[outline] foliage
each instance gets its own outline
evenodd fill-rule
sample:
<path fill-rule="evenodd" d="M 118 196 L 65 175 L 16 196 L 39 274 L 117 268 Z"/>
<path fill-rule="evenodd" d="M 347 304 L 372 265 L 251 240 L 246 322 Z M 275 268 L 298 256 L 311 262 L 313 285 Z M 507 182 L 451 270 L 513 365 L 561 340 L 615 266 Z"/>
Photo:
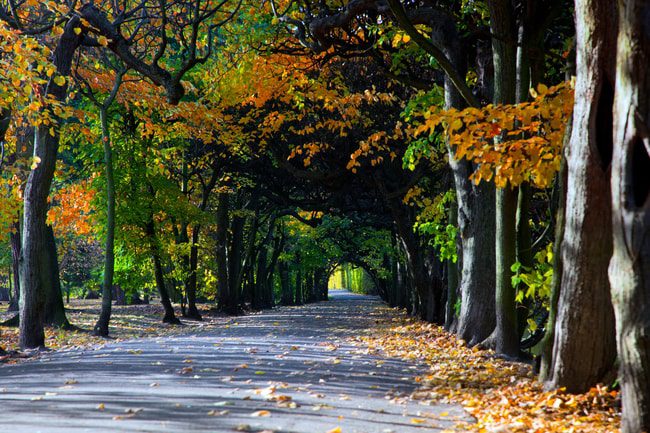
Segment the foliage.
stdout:
<path fill-rule="evenodd" d="M 433 139 L 441 127 L 449 143 L 455 150 L 455 157 L 470 160 L 477 166 L 471 177 L 475 182 L 494 180 L 498 187 L 503 187 L 508 183 L 515 186 L 527 181 L 541 188 L 548 187 L 559 169 L 561 160 L 561 153 L 567 119 L 571 116 L 573 105 L 573 88 L 569 83 L 563 83 L 549 88 L 541 83 L 536 90 L 531 89 L 531 94 L 535 97 L 534 101 L 513 105 L 488 105 L 482 108 L 474 108 L 441 110 L 438 106 L 433 106 L 422 113 L 422 119 L 411 127 L 410 132 L 415 138 L 425 133 Z"/>
<path fill-rule="evenodd" d="M 513 287 L 518 288 L 516 295 L 516 301 L 520 303 L 527 299 L 540 301 L 542 305 L 547 311 L 550 307 L 549 303 L 551 294 L 553 276 L 554 272 L 553 267 L 553 243 L 549 243 L 546 247 L 535 254 L 535 264 L 531 267 L 524 266 L 519 262 L 514 263 L 511 268 L 513 273 L 512 280 Z M 531 333 L 536 330 L 537 326 L 535 320 L 529 319 L 528 322 Z"/>
<path fill-rule="evenodd" d="M 418 187 L 414 187 L 409 190 L 404 198 L 404 202 L 416 206 L 419 210 L 414 226 L 414 230 L 428 237 L 432 245 L 438 252 L 438 257 L 440 261 L 450 260 L 455 263 L 458 257 L 457 250 L 457 240 L 458 230 L 456 221 L 449 221 L 449 206 L 456 206 L 454 191 L 450 190 L 433 198 L 426 197 L 422 188 Z"/>

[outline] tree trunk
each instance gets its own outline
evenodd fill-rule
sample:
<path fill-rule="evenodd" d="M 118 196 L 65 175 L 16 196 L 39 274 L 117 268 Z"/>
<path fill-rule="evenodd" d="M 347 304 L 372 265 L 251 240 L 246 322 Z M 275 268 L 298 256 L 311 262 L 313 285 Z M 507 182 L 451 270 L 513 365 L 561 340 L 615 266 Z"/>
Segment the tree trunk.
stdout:
<path fill-rule="evenodd" d="M 56 127 L 41 125 L 35 130 L 34 155 L 40 159 L 40 163 L 30 172 L 24 192 L 24 205 L 20 276 L 20 347 L 24 349 L 44 346 L 43 316 L 44 298 L 44 289 L 42 285 L 43 253 L 47 240 L 46 233 L 47 201 L 56 165 L 59 140 L 59 133 Z M 74 17 L 69 20 L 54 52 L 54 63 L 58 75 L 69 77 L 74 54 L 81 41 L 81 36 L 76 34 L 74 29 L 79 26 L 79 17 Z M 62 86 L 55 84 L 53 76 L 48 83 L 46 93 L 61 101 L 66 97 L 67 83 Z"/>
<path fill-rule="evenodd" d="M 539 379 L 544 382 L 550 378 L 552 361 L 553 344 L 555 336 L 555 326 L 559 303 L 559 296 L 561 289 L 562 276 L 564 271 L 563 266 L 561 250 L 563 237 L 564 238 L 566 199 L 567 190 L 566 185 L 567 177 L 566 156 L 563 154 L 560 170 L 557 176 L 558 200 L 558 205 L 555 220 L 555 231 L 554 236 L 555 242 L 553 248 L 553 275 L 549 309 L 549 314 L 543 339 L 541 343 L 541 359 L 539 375 Z M 564 154 L 568 147 L 568 143 L 572 128 L 573 121 L 570 119 L 563 142 Z"/>
<path fill-rule="evenodd" d="M 293 304 L 292 293 L 290 282 L 289 265 L 284 261 L 279 261 L 278 265 L 280 277 L 281 293 L 281 304 L 285 306 Z"/>
<path fill-rule="evenodd" d="M 199 312 L 196 305 L 197 281 L 198 259 L 198 245 L 200 229 L 200 225 L 196 224 L 192 229 L 191 244 L 190 249 L 188 275 L 186 281 L 185 291 L 186 293 L 188 305 L 187 306 L 187 312 L 186 317 L 197 320 L 202 320 L 201 314 Z"/>
<path fill-rule="evenodd" d="M 231 314 L 235 313 L 231 308 L 233 300 L 229 290 L 228 265 L 228 239 L 229 217 L 229 197 L 227 193 L 219 193 L 216 216 L 216 222 L 217 226 L 216 231 L 216 262 L 217 292 L 218 308 Z"/>
<path fill-rule="evenodd" d="M 458 319 L 457 334 L 471 346 L 476 345 L 488 337 L 495 326 L 495 307 L 494 286 L 495 264 L 494 255 L 495 225 L 491 222 L 495 221 L 495 205 L 494 186 L 486 183 L 475 185 L 469 178 L 473 171 L 472 164 L 466 160 L 458 160 L 453 149 L 448 146 L 449 162 L 454 177 L 457 205 L 457 223 L 459 232 L 460 246 L 458 253 L 458 261 L 460 268 L 460 279 L 458 291 L 461 299 L 461 308 Z M 463 50 L 455 26 L 450 25 L 443 29 L 433 30 L 432 37 L 459 72 L 464 75 L 467 68 Z M 446 108 L 462 109 L 467 104 L 447 75 L 444 84 Z M 450 304 L 451 297 L 447 297 L 448 318 L 455 306 Z"/>
<path fill-rule="evenodd" d="M 295 292 L 295 305 L 302 305 L 304 302 L 302 286 L 303 281 L 302 280 L 302 269 L 300 264 L 299 255 L 297 258 L 297 269 L 296 273 Z"/>
<path fill-rule="evenodd" d="M 496 232 L 496 292 L 495 296 L 496 306 L 496 327 L 492 335 L 488 340 L 491 340 L 490 346 L 499 354 L 515 358 L 520 357 L 519 336 L 515 298 L 515 290 L 511 282 L 512 273 L 511 266 L 516 262 L 516 218 L 518 190 L 507 185 L 497 191 L 496 207 L 497 211 Z"/>
<path fill-rule="evenodd" d="M 459 262 L 457 257 L 456 261 L 450 260 L 446 260 L 447 282 L 447 296 L 445 316 L 445 328 L 447 331 L 454 332 L 457 324 L 456 306 L 458 299 Z M 458 213 L 457 202 L 450 205 L 449 216 L 449 222 L 458 221 Z M 461 252 L 457 250 L 457 256 L 459 256 Z M 457 246 L 459 246 L 461 242 L 456 242 Z"/>
<path fill-rule="evenodd" d="M 529 221 L 531 194 L 532 195 L 531 187 L 528 183 L 524 183 L 519 186 L 518 191 L 516 214 L 516 261 L 527 268 L 532 268 L 534 258 L 532 248 L 532 233 Z M 532 299 L 524 297 L 522 304 L 516 305 L 517 319 L 518 340 L 520 341 L 527 326 L 528 313 L 532 303 Z M 523 283 L 513 289 L 515 296 L 518 290 L 523 290 Z"/>
<path fill-rule="evenodd" d="M 10 238 L 12 257 L 13 296 L 7 311 L 10 312 L 17 312 L 19 308 L 20 290 L 20 262 L 21 240 L 20 223 L 16 222 L 14 226 L 15 231 L 10 234 Z"/>
<path fill-rule="evenodd" d="M 497 190 L 496 205 L 496 246 L 495 250 L 496 262 L 495 282 L 496 288 L 495 304 L 496 312 L 496 326 L 491 336 L 484 341 L 484 345 L 494 348 L 498 354 L 516 358 L 520 355 L 515 306 L 515 296 L 511 281 L 512 272 L 511 267 L 516 260 L 516 223 L 517 189 L 508 184 Z M 492 46 L 495 78 L 494 83 L 494 104 L 510 104 L 515 102 L 516 92 L 516 43 L 517 39 L 512 6 L 509 0 L 489 0 L 488 4 L 490 12 L 490 22 L 492 34 Z"/>
<path fill-rule="evenodd" d="M 419 299 L 414 312 L 420 314 L 421 319 L 434 323 L 444 323 L 441 306 L 443 293 L 441 280 L 432 272 L 430 260 L 436 260 L 422 246 L 419 239 L 414 233 L 412 227 L 412 219 L 408 217 L 408 210 L 404 209 L 404 204 L 400 203 L 392 203 L 391 209 L 399 237 L 402 242 L 407 261 L 407 270 L 412 280 Z"/>
<path fill-rule="evenodd" d="M 245 218 L 236 215 L 232 220 L 230 232 L 228 259 L 228 277 L 229 291 L 228 310 L 234 314 L 242 312 L 240 302 L 241 296 L 242 276 L 241 272 L 242 266 L 242 257 L 244 228 Z M 241 199 L 238 196 L 236 205 L 239 209 Z"/>
<path fill-rule="evenodd" d="M 102 289 L 102 300 L 100 316 L 94 327 L 94 334 L 105 337 L 109 335 L 109 324 L 111 315 L 114 267 L 115 258 L 114 249 L 115 227 L 115 187 L 113 161 L 113 153 L 110 138 L 110 134 L 108 122 L 108 113 L 106 107 L 100 107 L 100 117 L 102 132 L 102 139 L 104 150 L 105 173 L 106 179 L 106 229 L 104 271 Z"/>
<path fill-rule="evenodd" d="M 58 261 L 58 257 L 55 239 L 52 226 L 48 225 L 45 230 L 45 234 L 46 238 L 43 252 L 42 263 L 44 267 L 42 271 L 42 285 L 45 290 L 45 299 L 43 319 L 43 324 L 66 329 L 72 328 L 66 316 L 61 288 Z"/>
<path fill-rule="evenodd" d="M 619 30 L 617 52 L 617 79 L 614 115 L 614 144 L 612 174 L 613 233 L 613 255 L 609 268 L 609 273 L 616 316 L 616 331 L 620 368 L 620 378 L 622 393 L 622 433 L 638 433 L 650 431 L 650 314 L 650 206 L 650 40 L 649 27 L 650 7 L 647 1 L 637 0 L 619 1 Z"/>
<path fill-rule="evenodd" d="M 561 245 L 563 269 L 554 334 L 552 357 L 547 387 L 566 387 L 569 392 L 582 392 L 606 378 L 612 370 L 615 358 L 614 320 L 606 269 L 612 251 L 610 180 L 610 167 L 612 147 L 612 110 L 614 86 L 614 60 L 616 33 L 616 7 L 609 0 L 577 0 L 576 5 L 577 75 L 572 134 L 567 153 L 567 191 L 564 235 Z"/>
<path fill-rule="evenodd" d="M 154 275 L 156 284 L 165 313 L 164 312 L 163 323 L 176 324 L 181 324 L 180 320 L 175 315 L 174 309 L 169 296 L 169 293 L 166 286 L 162 264 L 160 249 L 157 238 L 155 234 L 155 225 L 152 214 L 150 221 L 147 223 L 146 228 L 147 235 L 149 239 L 152 258 L 154 266 Z"/>
<path fill-rule="evenodd" d="M 185 283 L 185 291 L 188 303 L 187 317 L 197 320 L 203 320 L 196 306 L 197 280 L 198 258 L 198 248 L 199 236 L 201 228 L 200 223 L 193 226 L 192 231 L 189 261 L 189 274 Z M 209 182 L 203 187 L 201 202 L 199 207 L 203 212 L 207 207 L 208 201 L 219 177 L 217 168 L 213 167 L 212 173 Z"/>
<path fill-rule="evenodd" d="M 459 254 L 461 265 L 460 291 L 461 303 L 457 333 L 471 347 L 481 342 L 490 335 L 496 324 L 495 299 L 495 258 L 493 253 L 495 241 L 495 225 L 491 222 L 495 221 L 495 190 L 494 185 L 486 183 L 474 186 L 470 180 L 471 168 L 469 161 L 450 160 L 456 184 L 458 208 L 458 224 L 461 247 Z"/>

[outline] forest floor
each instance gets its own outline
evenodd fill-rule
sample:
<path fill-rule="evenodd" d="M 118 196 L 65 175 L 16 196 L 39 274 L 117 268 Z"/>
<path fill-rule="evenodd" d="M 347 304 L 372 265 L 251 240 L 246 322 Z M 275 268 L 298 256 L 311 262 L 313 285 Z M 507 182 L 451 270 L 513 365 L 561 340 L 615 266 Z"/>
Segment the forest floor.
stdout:
<path fill-rule="evenodd" d="M 199 304 L 198 308 L 203 316 L 204 321 L 187 320 L 179 316 L 182 321 L 183 326 L 173 326 L 161 323 L 164 311 L 160 303 L 153 299 L 151 304 L 113 306 L 109 331 L 110 335 L 110 340 L 94 336 L 91 332 L 100 313 L 101 305 L 101 300 L 82 300 L 73 298 L 65 306 L 67 316 L 71 324 L 79 329 L 71 331 L 65 331 L 51 327 L 45 329 L 46 337 L 46 347 L 53 349 L 70 349 L 103 344 L 109 341 L 117 342 L 130 339 L 171 335 L 184 334 L 211 328 L 223 323 L 228 318 L 212 309 L 213 304 Z M 0 346 L 9 351 L 16 351 L 18 347 L 18 329 L 14 327 L 6 327 L 0 326 Z M 4 302 L 0 307 L 0 323 L 13 317 L 15 313 L 7 312 L 8 303 Z M 6 362 L 17 362 L 21 358 L 11 357 Z"/>
<path fill-rule="evenodd" d="M 568 395 L 561 390 L 544 391 L 536 381 L 529 366 L 495 359 L 490 352 L 469 349 L 441 328 L 420 322 L 382 304 L 377 298 L 335 291 L 330 301 L 298 307 L 285 307 L 241 317 L 207 316 L 205 322 L 191 322 L 181 327 L 162 327 L 157 306 L 117 307 L 113 332 L 118 341 L 95 340 L 87 333 L 50 332 L 47 343 L 59 349 L 28 360 L 0 366 L 0 407 L 4 408 L 0 426 L 10 426 L 13 432 L 74 432 L 78 431 L 147 432 L 217 432 L 396 433 L 458 431 L 501 432 L 618 432 L 618 393 L 599 386 L 582 395 Z M 91 301 L 74 304 L 69 313 L 72 322 L 91 327 L 96 307 Z M 6 343 L 7 329 L 2 327 L 2 340 Z"/>

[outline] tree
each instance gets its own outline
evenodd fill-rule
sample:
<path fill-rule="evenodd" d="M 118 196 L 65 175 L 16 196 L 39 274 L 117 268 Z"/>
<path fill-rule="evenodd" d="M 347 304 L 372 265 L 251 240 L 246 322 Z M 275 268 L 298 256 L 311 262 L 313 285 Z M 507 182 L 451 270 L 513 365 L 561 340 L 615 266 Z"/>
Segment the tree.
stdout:
<path fill-rule="evenodd" d="M 81 45 L 105 46 L 129 67 L 164 88 L 170 102 L 177 103 L 185 93 L 181 80 L 190 69 L 208 59 L 213 49 L 213 20 L 226 23 L 238 10 L 239 2 L 220 2 L 215 5 L 208 1 L 194 0 L 192 5 L 175 5 L 171 8 L 164 4 L 135 3 L 132 10 L 122 9 L 114 2 L 98 5 L 93 2 L 84 5 L 66 18 L 71 11 L 68 5 L 51 2 L 33 6 L 32 2 L 23 3 L 24 10 L 19 11 L 0 6 L 0 20 L 16 29 L 38 33 L 50 30 L 63 21 L 65 28 L 58 30 L 59 36 L 53 58 L 57 76 L 52 76 L 42 94 L 62 103 L 66 96 L 68 81 L 64 78 L 70 75 L 75 52 Z M 46 258 L 42 256 L 45 244 L 45 223 L 48 196 L 56 163 L 60 133 L 54 125 L 59 116 L 54 116 L 54 122 L 41 123 L 36 130 L 34 152 L 41 162 L 30 174 L 25 189 L 24 229 L 22 238 L 21 295 L 21 347 L 28 348 L 44 346 L 44 335 L 42 325 L 43 305 L 42 294 L 44 281 L 40 280 Z M 171 73 L 160 66 L 161 58 L 171 55 L 167 31 L 178 33 L 180 43 L 176 44 L 178 60 L 175 72 Z M 145 53 L 133 54 L 131 44 L 147 34 L 154 35 L 154 43 L 146 45 L 153 49 Z M 153 22 L 147 18 L 148 14 L 139 15 L 142 22 L 134 24 L 130 19 L 144 7 L 161 19 Z M 126 29 L 132 32 L 126 38 L 123 33 Z M 109 20 L 109 11 L 113 19 Z"/>
<path fill-rule="evenodd" d="M 647 32 L 649 5 L 642 1 L 619 1 L 618 41 L 616 52 L 616 93 L 614 105 L 613 156 L 612 164 L 613 254 L 609 269 L 609 274 L 616 318 L 616 330 L 623 404 L 622 429 L 623 433 L 638 433 L 650 430 L 650 344 L 648 340 L 649 319 L 647 314 L 650 290 L 650 135 L 650 84 L 648 76 L 648 67 L 650 60 L 650 38 Z M 592 15 L 595 20 L 601 15 Z"/>
<path fill-rule="evenodd" d="M 614 340 L 614 321 L 606 270 L 612 252 L 611 229 L 611 205 L 609 179 L 612 149 L 612 131 L 611 127 L 615 76 L 616 7 L 610 1 L 576 1 L 576 30 L 577 72 L 572 134 L 567 150 L 567 194 L 563 237 L 560 241 L 562 267 L 566 270 L 561 276 L 557 317 L 554 324 L 554 339 L 551 359 L 544 359 L 550 369 L 543 373 L 549 387 L 565 387 L 572 392 L 583 392 L 599 382 L 610 379 L 616 355 Z"/>

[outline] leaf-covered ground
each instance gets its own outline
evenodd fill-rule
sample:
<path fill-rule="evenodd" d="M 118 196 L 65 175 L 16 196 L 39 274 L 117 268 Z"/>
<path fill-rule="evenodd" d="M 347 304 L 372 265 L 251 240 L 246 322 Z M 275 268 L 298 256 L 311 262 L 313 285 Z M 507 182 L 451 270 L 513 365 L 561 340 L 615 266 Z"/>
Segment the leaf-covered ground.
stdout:
<path fill-rule="evenodd" d="M 200 305 L 199 308 L 204 320 L 200 322 L 181 318 L 183 325 L 177 326 L 162 324 L 163 311 L 162 307 L 156 303 L 145 305 L 113 306 L 110 330 L 110 339 L 93 336 L 91 331 L 99 315 L 101 300 L 81 300 L 73 299 L 66 307 L 67 316 L 71 324 L 79 329 L 68 331 L 49 327 L 45 330 L 47 347 L 54 349 L 70 349 L 104 344 L 108 341 L 120 341 L 143 337 L 154 337 L 192 332 L 192 330 L 206 329 L 225 321 L 225 317 L 211 310 L 209 305 Z M 18 348 L 18 328 L 12 327 L 0 326 L 0 347 L 10 352 L 16 352 Z M 11 318 L 16 313 L 7 313 L 8 304 L 4 303 L 0 308 L 0 322 Z M 15 354 L 4 358 L 5 362 L 15 362 L 21 358 Z"/>
<path fill-rule="evenodd" d="M 593 388 L 588 393 L 576 395 L 566 393 L 561 390 L 547 391 L 536 381 L 530 365 L 508 362 L 495 358 L 491 352 L 467 348 L 461 340 L 439 327 L 431 325 L 396 312 L 385 316 L 393 318 L 382 320 L 375 335 L 361 337 L 360 340 L 377 350 L 406 359 L 423 360 L 430 366 L 429 372 L 417 379 L 422 386 L 412 397 L 426 401 L 462 404 L 465 409 L 476 418 L 477 424 L 458 426 L 464 430 L 487 432 L 527 432 L 532 433 L 555 432 L 619 432 L 620 400 L 617 392 L 600 386 Z"/>

